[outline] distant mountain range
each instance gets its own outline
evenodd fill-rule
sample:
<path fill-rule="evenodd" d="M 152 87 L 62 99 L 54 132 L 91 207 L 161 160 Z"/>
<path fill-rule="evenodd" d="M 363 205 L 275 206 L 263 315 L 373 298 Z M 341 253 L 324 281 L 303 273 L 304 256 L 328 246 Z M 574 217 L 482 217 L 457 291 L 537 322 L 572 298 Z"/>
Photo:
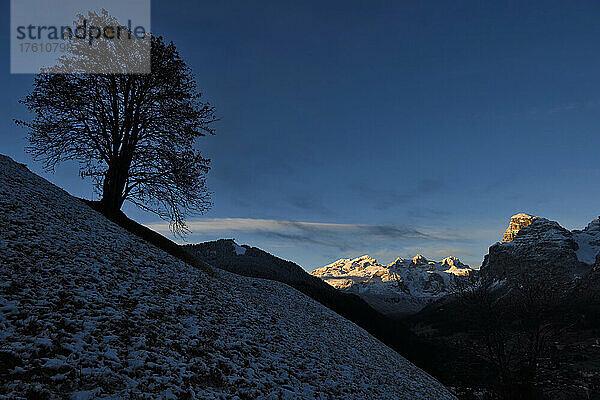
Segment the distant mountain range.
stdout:
<path fill-rule="evenodd" d="M 311 274 L 320 278 L 332 286 L 343 291 L 359 295 L 373 307 L 384 314 L 391 316 L 397 316 L 417 312 L 432 301 L 448 294 L 453 280 L 471 274 L 475 271 L 455 257 L 448 257 L 440 261 L 430 261 L 418 253 L 413 259 L 398 258 L 393 262 L 387 265 L 379 264 L 376 259 L 366 255 L 353 259 L 341 259 L 333 263 L 312 271 Z"/>
<path fill-rule="evenodd" d="M 375 258 L 365 255 L 354 259 L 341 259 L 311 272 L 312 275 L 320 278 L 332 286 L 345 292 L 357 294 L 379 311 L 390 316 L 400 316 L 417 312 L 432 302 L 449 294 L 452 290 L 453 280 L 478 272 L 454 257 L 448 257 L 440 261 L 429 261 L 422 254 L 410 259 L 397 258 L 393 263 L 382 265 Z M 524 213 L 520 213 L 511 217 L 509 225 L 504 234 L 502 241 L 491 246 L 480 270 L 497 280 L 503 280 L 508 274 L 521 273 L 523 269 L 543 268 L 539 273 L 555 273 L 562 277 L 564 281 L 574 281 L 590 273 L 600 249 L 600 219 L 595 219 L 582 230 L 569 231 L 553 221 Z"/>

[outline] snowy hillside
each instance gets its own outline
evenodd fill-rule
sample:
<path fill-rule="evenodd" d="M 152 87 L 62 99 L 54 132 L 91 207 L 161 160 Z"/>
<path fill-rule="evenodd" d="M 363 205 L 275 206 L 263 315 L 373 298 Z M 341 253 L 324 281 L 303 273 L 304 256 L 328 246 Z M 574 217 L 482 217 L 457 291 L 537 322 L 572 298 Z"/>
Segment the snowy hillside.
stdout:
<path fill-rule="evenodd" d="M 349 292 L 358 294 L 372 306 L 387 315 L 398 315 L 417 312 L 432 301 L 447 294 L 451 288 L 451 282 L 454 277 L 467 275 L 473 271 L 470 267 L 461 263 L 456 257 L 448 257 L 440 262 L 428 261 L 423 255 L 418 255 L 411 259 L 398 258 L 393 262 L 387 265 L 378 264 L 378 260 L 366 255 L 353 259 L 342 259 L 330 264 L 312 271 L 311 274 L 319 277 L 334 287 Z"/>
<path fill-rule="evenodd" d="M 0 399 L 71 397 L 77 399 L 105 398 L 224 399 L 449 399 L 453 397 L 443 386 L 353 324 L 286 285 L 270 281 L 246 278 L 216 270 L 212 275 L 183 263 L 113 224 L 81 202 L 6 157 L 0 156 L 0 360 Z"/>

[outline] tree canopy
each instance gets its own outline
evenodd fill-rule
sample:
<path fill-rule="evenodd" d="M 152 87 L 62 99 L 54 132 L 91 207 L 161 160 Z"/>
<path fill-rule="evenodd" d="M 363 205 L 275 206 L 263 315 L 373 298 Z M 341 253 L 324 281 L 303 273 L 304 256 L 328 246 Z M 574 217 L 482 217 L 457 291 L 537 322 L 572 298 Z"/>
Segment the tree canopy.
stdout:
<path fill-rule="evenodd" d="M 101 203 L 105 211 L 111 213 L 118 212 L 127 200 L 170 221 L 173 232 L 181 234 L 186 231 L 185 220 L 190 214 L 203 213 L 211 204 L 206 182 L 210 161 L 202 156 L 196 145 L 196 138 L 215 133 L 212 124 L 216 120 L 214 107 L 203 100 L 194 76 L 173 43 L 165 43 L 162 37 L 151 36 L 151 72 L 146 74 L 110 73 L 41 73 L 36 76 L 32 92 L 20 101 L 34 114 L 30 121 L 16 120 L 17 124 L 28 128 L 29 151 L 35 159 L 43 161 L 45 169 L 52 171 L 61 161 L 74 160 L 79 163 L 81 178 L 90 177 L 101 198 Z"/>

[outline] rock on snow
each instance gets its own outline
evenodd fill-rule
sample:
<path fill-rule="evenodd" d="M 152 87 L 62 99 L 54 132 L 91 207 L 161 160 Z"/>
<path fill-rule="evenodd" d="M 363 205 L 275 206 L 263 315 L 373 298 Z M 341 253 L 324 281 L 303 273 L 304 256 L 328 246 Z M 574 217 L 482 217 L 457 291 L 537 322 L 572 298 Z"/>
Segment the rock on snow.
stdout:
<path fill-rule="evenodd" d="M 63 191 L 6 157 L 0 155 L 0 398 L 39 397 L 85 399 L 103 398 L 226 399 L 447 399 L 454 398 L 442 385 L 355 325 L 286 285 L 270 281 L 245 278 L 218 270 L 211 275 L 185 264 L 120 228 Z"/>

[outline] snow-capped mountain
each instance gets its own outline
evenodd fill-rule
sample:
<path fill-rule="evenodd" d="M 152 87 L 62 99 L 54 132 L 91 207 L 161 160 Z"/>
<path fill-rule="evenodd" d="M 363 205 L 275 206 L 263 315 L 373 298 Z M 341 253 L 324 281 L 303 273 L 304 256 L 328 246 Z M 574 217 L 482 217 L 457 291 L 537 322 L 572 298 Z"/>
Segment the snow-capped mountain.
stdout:
<path fill-rule="evenodd" d="M 411 259 L 399 258 L 387 265 L 379 264 L 377 260 L 366 255 L 353 259 L 342 259 L 313 271 L 312 275 L 317 276 L 334 287 L 347 292 L 358 294 L 373 307 L 386 314 L 391 316 L 417 312 L 431 302 L 448 294 L 451 290 L 451 283 L 454 278 L 473 273 L 473 269 L 463 264 L 455 257 L 449 257 L 439 262 L 429 261 L 420 254 Z M 550 272 L 567 280 L 571 280 L 582 277 L 590 271 L 600 253 L 600 218 L 594 219 L 585 229 L 569 231 L 554 221 L 524 213 L 519 213 L 512 216 L 501 241 L 491 246 L 481 268 L 481 273 L 496 279 L 500 280 L 511 274 L 518 274 L 524 271 L 547 274 Z"/>
<path fill-rule="evenodd" d="M 395 316 L 417 312 L 430 302 L 447 294 L 451 288 L 451 281 L 457 277 L 469 275 L 474 271 L 455 257 L 448 257 L 438 262 L 428 260 L 420 254 L 411 259 L 398 258 L 393 262 L 387 265 L 379 264 L 377 260 L 367 255 L 352 259 L 341 259 L 333 263 L 312 271 L 311 274 L 320 278 L 334 287 L 349 292 L 358 294 L 372 306 L 384 314 Z"/>
<path fill-rule="evenodd" d="M 287 285 L 272 281 L 244 277 L 217 269 L 205 271 L 185 263 L 123 229 L 75 198 L 6 157 L 0 155 L 0 398 L 95 399 L 103 398 L 188 399 L 455 399 L 453 395 L 438 382 L 357 326 Z"/>
<path fill-rule="evenodd" d="M 538 273 L 546 273 L 551 272 L 567 279 L 580 277 L 587 272 L 596 261 L 596 257 L 600 250 L 600 219 L 594 219 L 585 229 L 570 231 L 562 227 L 559 223 L 544 218 L 522 213 L 512 216 L 502 241 L 491 246 L 485 258 L 481 268 L 482 273 L 501 279 L 509 275 L 521 273 L 525 269 L 539 269 Z"/>

